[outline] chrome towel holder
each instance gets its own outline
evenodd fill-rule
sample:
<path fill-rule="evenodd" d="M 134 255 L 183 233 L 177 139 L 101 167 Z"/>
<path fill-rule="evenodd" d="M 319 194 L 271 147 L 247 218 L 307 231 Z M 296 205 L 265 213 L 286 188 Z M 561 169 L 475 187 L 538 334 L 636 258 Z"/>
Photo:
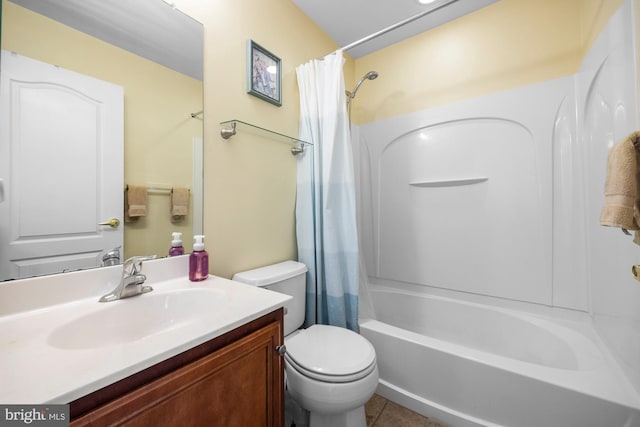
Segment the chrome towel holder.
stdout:
<path fill-rule="evenodd" d="M 234 120 L 225 121 L 220 123 L 222 127 L 220 131 L 220 134 L 223 139 L 227 140 L 236 134 L 238 129 L 243 129 L 266 138 L 291 145 L 291 154 L 296 156 L 305 152 L 305 146 L 311 146 L 311 143 L 277 132 L 252 124 L 242 121 L 234 119 Z"/>

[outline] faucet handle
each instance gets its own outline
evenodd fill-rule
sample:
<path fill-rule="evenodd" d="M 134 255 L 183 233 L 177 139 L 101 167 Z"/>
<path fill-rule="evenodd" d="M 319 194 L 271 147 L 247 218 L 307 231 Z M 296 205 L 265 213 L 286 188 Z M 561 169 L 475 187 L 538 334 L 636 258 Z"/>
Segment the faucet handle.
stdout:
<path fill-rule="evenodd" d="M 134 275 L 139 274 L 142 268 L 142 262 L 155 259 L 158 255 L 152 255 L 150 256 L 135 256 L 128 259 L 124 262 L 123 267 L 123 273 L 125 274 Z"/>

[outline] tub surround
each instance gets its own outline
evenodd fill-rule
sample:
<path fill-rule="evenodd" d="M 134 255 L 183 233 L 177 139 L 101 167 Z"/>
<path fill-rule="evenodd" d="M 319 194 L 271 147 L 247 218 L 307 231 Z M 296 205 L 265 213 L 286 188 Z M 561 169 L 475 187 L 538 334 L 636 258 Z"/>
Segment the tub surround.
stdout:
<path fill-rule="evenodd" d="M 634 22 L 633 16 L 640 8 L 640 3 L 626 0 L 611 19 L 586 56 L 577 75 L 578 110 L 582 117 L 581 136 L 578 154 L 583 156 L 581 183 L 584 189 L 584 213 L 585 229 L 576 231 L 576 237 L 583 233 L 586 244 L 582 248 L 586 253 L 574 252 L 583 256 L 591 305 L 590 309 L 596 329 L 613 353 L 638 392 L 640 392 L 640 309 L 640 285 L 631 274 L 631 267 L 638 262 L 638 246 L 633 243 L 633 237 L 627 236 L 615 228 L 601 226 L 599 220 L 605 200 L 604 185 L 606 178 L 606 166 L 610 148 L 638 129 L 638 64 L 634 58 L 639 49 L 634 40 L 634 34 L 638 32 L 638 21 Z"/>
<path fill-rule="evenodd" d="M 564 301 L 554 301 L 552 251 L 546 249 L 553 246 L 552 219 L 553 182 L 552 177 L 554 141 L 549 138 L 554 122 L 565 123 L 557 117 L 558 107 L 567 96 L 571 97 L 574 83 L 570 77 L 550 81 L 368 124 L 359 128 L 361 151 L 361 171 L 370 175 L 361 177 L 361 214 L 363 254 L 368 274 L 373 277 L 547 305 L 562 305 Z M 583 302 L 568 301 L 572 308 L 585 308 Z M 418 181 L 434 184 L 417 186 Z M 568 260 L 566 268 L 573 267 Z"/>
<path fill-rule="evenodd" d="M 142 270 L 154 291 L 127 299 L 104 303 L 98 303 L 99 297 L 113 288 L 120 279 L 120 266 L 0 283 L 0 352 L 2 359 L 0 370 L 0 400 L 4 403 L 67 403 L 224 334 L 282 307 L 289 297 L 277 293 L 213 276 L 204 281 L 196 283 L 188 281 L 188 255 L 145 262 Z M 99 336 L 87 335 L 86 341 L 74 341 L 72 334 L 56 334 L 56 328 L 75 325 L 103 310 L 118 309 L 125 305 L 143 304 L 146 297 L 160 299 L 171 294 L 176 301 L 187 296 L 191 292 L 201 292 L 212 297 L 212 306 L 195 322 L 184 321 L 180 317 L 167 319 L 161 332 L 127 339 L 127 331 L 123 329 L 123 339 L 109 342 Z M 142 321 L 148 312 L 131 313 L 133 322 Z M 112 320 L 116 325 L 127 324 L 114 316 Z M 105 324 L 96 324 L 96 331 L 105 331 Z"/>
<path fill-rule="evenodd" d="M 361 304 L 375 321 L 361 322 L 361 331 L 375 345 L 386 395 L 412 409 L 429 407 L 453 418 L 453 425 L 542 425 L 621 426 L 640 425 L 640 352 L 638 326 L 640 287 L 629 272 L 637 257 L 637 246 L 618 230 L 598 224 L 603 204 L 607 155 L 611 146 L 638 128 L 638 118 L 633 9 L 634 1 L 625 0 L 594 42 L 577 73 L 355 127 L 352 131 L 358 146 L 362 244 L 369 284 L 382 283 L 400 292 L 409 289 L 429 297 L 445 295 L 465 310 L 458 315 L 466 322 L 455 332 L 447 309 L 440 318 L 433 309 L 408 309 L 417 299 L 390 307 L 398 318 L 414 310 L 413 317 L 401 324 L 380 318 L 386 314 L 379 301 Z M 502 307 L 515 308 L 519 314 L 511 320 L 490 322 L 484 314 L 503 317 Z M 402 372 L 397 365 L 397 354 L 415 354 L 403 359 Z M 569 333 L 562 322 L 569 321 L 579 334 Z M 486 302 L 487 311 L 466 302 Z M 453 332 L 466 333 L 466 345 Z M 537 314 L 552 314 L 541 322 Z M 556 347 L 555 356 L 545 351 Z M 491 327 L 480 328 L 483 321 Z"/>

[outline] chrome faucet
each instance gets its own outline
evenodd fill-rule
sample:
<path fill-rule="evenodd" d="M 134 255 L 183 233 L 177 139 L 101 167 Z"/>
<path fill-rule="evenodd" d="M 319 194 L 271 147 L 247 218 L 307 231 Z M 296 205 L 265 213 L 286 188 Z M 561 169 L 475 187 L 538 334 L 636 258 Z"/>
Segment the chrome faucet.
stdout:
<path fill-rule="evenodd" d="M 120 264 L 120 252 L 121 246 L 117 246 L 117 247 L 111 250 L 106 252 L 102 257 L 102 266 L 111 266 Z"/>
<path fill-rule="evenodd" d="M 146 279 L 145 275 L 141 274 L 142 264 L 143 261 L 151 260 L 156 258 L 156 254 L 149 256 L 136 256 L 128 259 L 124 262 L 122 276 L 119 284 L 114 290 L 100 298 L 99 302 L 108 302 L 130 297 L 152 291 L 152 287 L 147 285 L 143 285 Z"/>

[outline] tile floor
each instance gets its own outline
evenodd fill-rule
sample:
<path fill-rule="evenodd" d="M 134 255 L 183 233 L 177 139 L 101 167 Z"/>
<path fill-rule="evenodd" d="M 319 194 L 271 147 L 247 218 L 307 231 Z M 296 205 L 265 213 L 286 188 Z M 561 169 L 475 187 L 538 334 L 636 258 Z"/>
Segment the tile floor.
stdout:
<path fill-rule="evenodd" d="M 374 393 L 374 396 L 369 400 L 365 406 L 365 410 L 367 422 L 367 427 L 446 427 L 448 426 L 433 419 L 425 417 L 384 398 Z"/>

